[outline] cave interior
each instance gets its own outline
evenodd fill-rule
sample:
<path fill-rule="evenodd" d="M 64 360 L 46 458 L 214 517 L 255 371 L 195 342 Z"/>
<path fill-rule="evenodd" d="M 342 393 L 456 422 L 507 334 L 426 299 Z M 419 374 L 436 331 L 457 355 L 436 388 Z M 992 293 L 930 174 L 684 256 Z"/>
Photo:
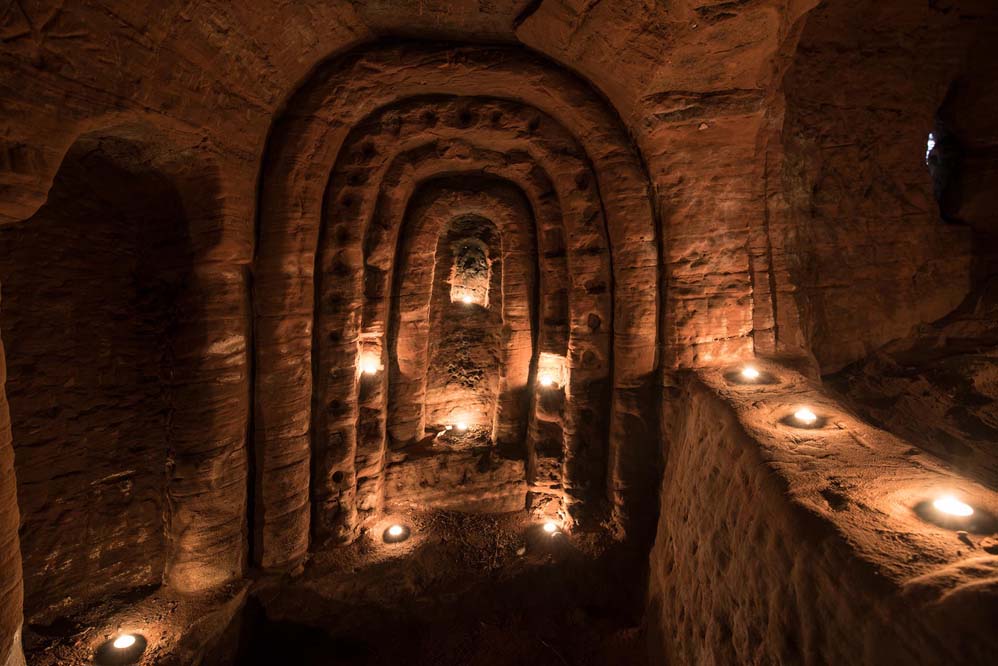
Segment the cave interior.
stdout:
<path fill-rule="evenodd" d="M 998 2 L 985 0 L 331 0 L 284 3 L 161 0 L 10 1 L 0 18 L 0 666 L 531 665 L 992 664 L 998 648 Z"/>

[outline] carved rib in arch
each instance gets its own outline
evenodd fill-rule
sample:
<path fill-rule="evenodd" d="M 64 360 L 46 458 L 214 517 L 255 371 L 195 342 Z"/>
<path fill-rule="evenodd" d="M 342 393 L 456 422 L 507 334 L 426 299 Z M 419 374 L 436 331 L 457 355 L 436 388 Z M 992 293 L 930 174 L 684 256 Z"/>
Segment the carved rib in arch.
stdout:
<path fill-rule="evenodd" d="M 614 385 L 612 414 L 611 457 L 616 459 L 621 444 L 631 438 L 651 438 L 642 421 L 628 420 L 627 412 L 650 382 L 658 361 L 655 353 L 658 299 L 656 291 L 648 288 L 648 271 L 658 272 L 656 241 L 646 180 L 625 133 L 601 99 L 578 79 L 529 54 L 509 48 L 443 48 L 417 44 L 371 49 L 333 60 L 325 66 L 288 102 L 286 115 L 274 126 L 263 176 L 255 292 L 257 345 L 255 418 L 257 550 L 259 562 L 268 567 L 281 567 L 299 562 L 307 550 L 311 353 L 314 261 L 323 190 L 344 138 L 360 118 L 399 99 L 421 94 L 491 95 L 520 101 L 546 112 L 578 139 L 594 168 L 603 198 L 615 269 Z M 628 481 L 615 472 L 610 476 L 611 498 L 619 505 Z M 386 67 L 401 61 L 409 63 L 406 68 Z"/>
<path fill-rule="evenodd" d="M 403 193 L 397 196 L 407 202 L 421 179 L 431 179 L 442 173 L 458 173 L 465 168 L 469 174 L 493 172 L 514 182 L 530 196 L 533 208 L 544 211 L 544 217 L 556 225 L 560 225 L 561 212 L 548 180 L 541 171 L 532 170 L 521 164 L 510 167 L 506 157 L 493 151 L 482 151 L 461 143 L 457 155 L 436 145 L 421 147 L 412 151 L 408 158 L 422 164 L 418 172 L 412 174 Z M 324 451 L 316 459 L 332 466 L 318 470 L 316 487 L 317 505 L 317 531 L 324 533 L 344 532 L 341 537 L 348 539 L 353 527 L 334 528 L 332 522 L 325 532 L 318 520 L 335 519 L 356 526 L 355 517 L 348 514 L 336 518 L 335 512 L 342 507 L 354 513 L 353 482 L 357 450 L 344 446 L 337 450 Z M 319 366 L 331 367 L 329 388 L 341 390 L 340 398 L 329 400 L 329 404 L 352 405 L 356 385 L 352 368 L 359 338 L 359 324 L 358 329 L 349 335 L 334 334 L 343 343 L 325 349 L 319 344 Z M 349 444 L 356 435 L 354 427 L 358 413 L 339 414 L 340 422 L 327 424 L 331 434 L 325 441 Z M 329 253 L 322 253 L 323 274 L 350 275 L 359 272 L 359 268 L 337 264 L 339 260 Z M 323 301 L 338 303 L 351 299 L 356 292 L 346 291 Z M 320 480 L 340 478 L 340 487 L 332 486 L 326 491 Z M 374 455 L 380 455 L 382 442 L 371 442 Z M 564 263 L 562 247 L 550 261 Z M 341 280 L 335 283 L 346 289 L 359 290 L 359 283 L 350 288 Z M 341 312 L 343 324 L 351 321 L 349 312 Z M 564 337 L 558 337 L 561 341 L 555 349 L 564 350 Z M 325 354 L 349 356 L 345 358 L 326 358 Z M 322 335 L 323 339 L 332 339 L 332 335 Z M 565 268 L 560 271 L 561 275 L 568 274 Z M 408 164 L 404 157 L 400 163 Z M 345 228 L 357 228 L 355 224 Z M 342 435 L 337 436 L 336 427 Z"/>
<path fill-rule="evenodd" d="M 506 155 L 473 147 L 461 142 L 441 142 L 422 146 L 400 155 L 386 172 L 383 188 L 396 193 L 388 199 L 393 206 L 380 206 L 371 214 L 375 220 L 401 217 L 404 206 L 420 181 L 460 168 L 491 173 L 517 183 L 546 215 L 541 216 L 542 264 L 565 261 L 559 239 L 576 237 L 583 247 L 569 246 L 567 261 L 558 277 L 571 276 L 569 283 L 572 328 L 568 348 L 588 366 L 578 366 L 568 387 L 569 405 L 565 418 L 566 464 L 581 471 L 567 474 L 565 490 L 581 501 L 602 476 L 605 429 L 598 421 L 606 408 L 606 389 L 600 391 L 596 383 L 609 381 L 608 331 L 590 329 L 588 321 L 610 321 L 609 300 L 605 288 L 589 293 L 592 284 L 607 285 L 609 266 L 605 265 L 595 273 L 585 267 L 604 262 L 605 257 L 586 244 L 589 236 L 562 229 L 566 218 L 586 219 L 582 212 L 592 207 L 578 196 L 572 211 L 561 214 L 559 193 L 573 186 L 569 181 L 556 186 L 523 150 Z M 349 539 L 357 527 L 355 506 L 377 507 L 379 476 L 374 462 L 384 459 L 384 442 L 377 426 L 364 422 L 364 412 L 344 411 L 333 421 L 326 421 L 325 441 L 346 446 L 316 457 L 337 465 L 316 472 L 316 498 L 329 503 L 317 506 L 316 527 L 319 534 Z M 382 336 L 386 299 L 364 299 L 368 324 L 362 333 L 350 309 L 339 309 L 340 304 L 355 302 L 362 287 L 359 277 L 351 281 L 337 279 L 320 288 L 323 303 L 331 304 L 330 312 L 319 312 L 319 367 L 331 369 L 320 376 L 329 383 L 317 387 L 318 402 L 347 408 L 358 403 L 376 412 L 380 404 L 364 399 L 357 403 L 357 386 L 351 369 L 356 361 L 357 344 L 365 335 L 375 338 Z M 361 255 L 354 247 L 322 250 L 322 275 L 359 275 L 359 266 L 340 263 Z M 340 214 L 340 228 L 331 224 L 327 239 L 359 240 L 342 230 L 363 228 L 363 222 Z M 371 222 L 393 233 L 379 234 L 380 242 L 395 247 L 399 223 Z M 363 476 L 368 490 L 353 496 L 350 479 Z M 326 495 L 321 480 L 336 477 L 341 482 Z M 351 206 L 359 208 L 374 195 L 353 199 Z M 565 346 L 549 346 L 541 350 L 564 354 Z M 327 199 L 331 208 L 341 200 L 331 194 Z M 355 433 L 362 430 L 369 439 L 354 439 Z M 576 425 L 590 413 L 585 429 Z M 339 340 L 327 349 L 323 340 Z M 559 280 L 551 285 L 561 289 L 565 284 Z M 541 326 L 541 340 L 549 339 Z M 385 201 L 379 193 L 373 200 Z M 322 447 L 322 435 L 316 445 Z"/>
<path fill-rule="evenodd" d="M 394 244 L 399 224 L 388 221 L 402 217 L 403 202 L 408 200 L 412 187 L 401 187 L 400 177 L 413 184 L 423 172 L 427 178 L 454 166 L 486 168 L 518 182 L 524 173 L 532 177 L 524 183 L 525 190 L 538 192 L 534 198 L 541 199 L 545 192 L 552 192 L 554 201 L 572 203 L 571 209 L 554 218 L 541 216 L 543 238 L 575 239 L 566 247 L 544 247 L 542 254 L 553 260 L 567 250 L 567 275 L 572 278 L 550 283 L 560 289 L 567 286 L 572 326 L 568 348 L 573 352 L 572 365 L 576 368 L 569 386 L 569 408 L 566 421 L 568 464 L 586 468 L 589 472 L 571 475 L 575 482 L 566 488 L 581 499 L 594 486 L 593 471 L 601 470 L 606 428 L 598 422 L 606 407 L 606 389 L 598 390 L 597 382 L 606 382 L 609 374 L 608 331 L 610 318 L 608 286 L 609 270 L 606 254 L 593 245 L 592 235 L 577 230 L 599 208 L 595 192 L 575 192 L 576 180 L 562 176 L 556 184 L 543 175 L 550 171 L 572 174 L 578 173 L 565 156 L 558 162 L 558 154 L 552 154 L 547 168 L 542 170 L 525 151 L 513 150 L 507 154 L 484 151 L 460 142 L 439 142 L 432 145 L 425 145 L 404 154 L 385 171 L 381 193 L 375 199 L 383 204 L 375 210 L 369 229 L 380 230 L 374 237 L 383 245 L 373 245 L 368 255 L 383 257 Z M 378 337 L 382 334 L 386 299 L 380 297 L 387 289 L 377 289 L 377 299 L 365 299 L 365 320 L 362 335 Z M 331 441 L 349 441 L 343 430 L 353 428 L 354 416 L 347 414 L 337 425 L 340 435 L 330 428 Z M 335 297 L 323 300 L 334 304 L 350 302 L 358 296 L 348 291 L 340 291 Z M 354 191 L 342 195 L 354 197 L 351 204 L 361 209 L 374 195 L 363 196 Z M 339 221 L 348 229 L 364 228 L 356 219 L 344 217 L 341 210 Z M 349 374 L 344 372 L 338 387 L 346 392 L 354 389 Z M 365 459 L 378 455 L 380 449 L 372 443 L 358 455 Z M 350 332 L 340 336 L 346 344 L 343 351 L 351 353 L 349 341 L 355 339 L 356 333 Z M 340 325 L 351 325 L 354 321 L 346 310 L 340 313 Z M 356 266 L 347 266 L 332 273 L 357 274 L 361 270 Z M 351 393 L 335 397 L 336 404 L 352 404 Z M 465 161 L 491 155 L 493 165 Z M 576 426 L 587 412 L 593 415 L 584 429 Z M 541 350 L 564 355 L 565 347 L 545 347 Z M 589 324 L 594 316 L 606 326 L 593 330 Z M 349 291 L 350 283 L 338 281 L 330 286 Z M 349 368 L 350 362 L 341 358 L 334 363 Z M 360 253 L 348 249 L 342 256 L 355 257 Z M 332 208 L 339 199 L 330 193 L 329 204 Z M 542 290 L 542 303 L 549 298 L 547 290 Z M 366 289 L 371 285 L 369 274 L 364 280 Z M 334 230 L 327 238 L 342 237 Z M 542 326 L 541 339 L 547 340 L 548 336 Z M 580 451 L 588 452 L 583 459 L 575 454 Z M 321 333 L 320 340 L 331 337 Z"/>

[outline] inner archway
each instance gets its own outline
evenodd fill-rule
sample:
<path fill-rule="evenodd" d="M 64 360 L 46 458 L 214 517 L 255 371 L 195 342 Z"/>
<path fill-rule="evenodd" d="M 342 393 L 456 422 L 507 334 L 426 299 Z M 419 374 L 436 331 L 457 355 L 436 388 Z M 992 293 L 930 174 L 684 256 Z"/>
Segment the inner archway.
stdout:
<path fill-rule="evenodd" d="M 513 336 L 517 370 L 499 381 L 490 438 L 505 453 L 520 451 L 524 489 L 529 486 L 536 510 L 571 524 L 596 525 L 610 518 L 623 526 L 629 494 L 654 492 L 641 481 L 649 461 L 639 452 L 656 437 L 644 419 L 634 420 L 635 407 L 647 398 L 657 365 L 658 295 L 647 279 L 658 272 L 658 250 L 646 180 L 638 158 L 614 114 L 583 82 L 520 50 L 501 48 L 455 48 L 414 45 L 369 49 L 330 62 L 295 96 L 274 132 L 263 179 L 255 297 L 257 318 L 256 552 L 263 566 L 286 566 L 305 554 L 310 538 L 350 542 L 386 510 L 386 473 L 400 444 L 422 441 L 430 421 L 456 420 L 453 404 L 428 419 L 425 401 L 433 375 L 402 369 L 432 336 L 409 347 L 397 345 L 390 327 L 404 300 L 420 292 L 394 287 L 405 237 L 399 234 L 426 184 L 441 178 L 480 178 L 479 184 L 464 191 L 482 192 L 481 183 L 497 178 L 513 185 L 529 209 L 529 236 L 536 245 L 537 316 L 525 309 Z M 542 358 L 558 372 L 558 385 L 535 391 L 536 366 Z M 420 77 L 401 77 L 378 64 L 404 56 L 420 68 Z M 362 357 L 381 359 L 374 375 L 360 371 Z M 281 559 L 269 560 L 267 542 L 281 543 Z M 524 279 L 508 269 L 504 247 L 502 280 Z M 453 210 L 437 218 L 453 222 L 464 214 Z M 399 318 L 400 332 L 420 324 Z M 500 226 L 492 215 L 467 211 Z"/>

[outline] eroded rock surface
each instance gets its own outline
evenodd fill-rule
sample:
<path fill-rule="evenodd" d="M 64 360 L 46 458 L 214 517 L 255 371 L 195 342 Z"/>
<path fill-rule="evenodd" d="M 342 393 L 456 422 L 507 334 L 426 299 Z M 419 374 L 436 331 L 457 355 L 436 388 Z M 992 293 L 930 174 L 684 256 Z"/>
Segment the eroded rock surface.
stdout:
<path fill-rule="evenodd" d="M 863 413 L 994 490 L 996 310 L 987 297 L 966 299 L 994 275 L 998 143 L 994 107 L 996 8 L 991 0 L 746 0 L 305 0 L 288 4 L 103 0 L 87 3 L 12 2 L 0 12 L 0 280 L 13 440 L 0 419 L 0 664 L 27 611 L 30 650 L 46 653 L 44 633 L 99 599 L 131 591 L 209 594 L 252 572 L 292 573 L 352 541 L 365 567 L 363 540 L 398 508 L 520 512 L 531 521 L 554 519 L 581 540 L 609 536 L 640 552 L 659 531 L 652 578 L 664 640 L 677 659 L 797 661 L 803 654 L 884 663 L 850 638 L 865 606 L 901 613 L 896 591 L 857 571 L 855 552 L 884 545 L 873 538 L 845 544 L 805 520 L 789 492 L 755 455 L 766 438 L 742 436 L 711 391 L 675 394 L 681 371 L 774 356 L 815 375 L 848 369 L 836 380 Z M 890 529 L 900 546 L 878 553 L 886 571 L 919 567 L 917 580 L 897 579 L 923 601 L 970 580 L 985 592 L 945 597 L 958 614 L 990 602 L 994 563 L 958 558 L 931 540 L 913 561 L 907 547 L 922 536 Z M 804 608 L 793 599 L 825 585 L 841 566 L 858 588 Z M 461 283 L 453 267 L 474 240 L 483 280 Z M 820 502 L 838 504 L 848 495 L 825 467 Z M 949 653 L 918 638 L 898 651 L 916 660 Z M 891 467 L 910 482 L 928 464 L 913 454 Z M 610 584 L 641 587 L 643 572 L 630 561 Z M 520 655 L 562 656 L 518 633 Z M 924 150 L 931 130 L 945 146 L 927 168 Z M 310 597 L 319 609 L 352 583 L 337 578 L 335 591 Z M 453 298 L 462 292 L 478 300 L 469 316 Z M 445 429 L 467 418 L 470 442 Z M 836 458 L 814 453 L 812 471 Z M 704 511 L 702 526 L 678 508 Z M 87 661 L 83 643 L 65 654 Z"/>

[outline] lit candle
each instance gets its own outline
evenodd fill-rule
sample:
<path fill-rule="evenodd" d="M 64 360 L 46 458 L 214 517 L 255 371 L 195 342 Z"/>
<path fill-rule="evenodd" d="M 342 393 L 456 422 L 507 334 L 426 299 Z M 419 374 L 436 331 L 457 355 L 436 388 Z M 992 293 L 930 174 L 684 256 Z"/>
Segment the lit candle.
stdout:
<path fill-rule="evenodd" d="M 131 647 L 135 644 L 136 640 L 135 636 L 130 634 L 122 634 L 115 639 L 112 644 L 115 649 L 126 649 Z"/>
<path fill-rule="evenodd" d="M 376 374 L 380 368 L 380 364 L 377 358 L 372 355 L 366 355 L 361 362 L 361 370 L 363 374 L 370 375 Z"/>
<path fill-rule="evenodd" d="M 974 513 L 974 509 L 969 505 L 956 499 L 954 496 L 946 495 L 935 499 L 932 504 L 935 509 L 945 514 L 957 517 L 966 517 L 970 516 Z"/>
<path fill-rule="evenodd" d="M 400 524 L 392 524 L 383 532 L 383 539 L 385 543 L 393 544 L 405 541 L 410 537 L 410 529 Z"/>
<path fill-rule="evenodd" d="M 554 384 L 554 380 L 550 373 L 542 373 L 539 379 L 539 383 L 544 387 L 549 387 Z"/>
<path fill-rule="evenodd" d="M 462 302 L 465 304 L 469 304 L 473 303 L 474 300 L 472 296 L 467 294 L 462 297 Z"/>
<path fill-rule="evenodd" d="M 547 521 L 543 526 L 543 530 L 547 533 L 553 535 L 557 531 L 558 527 L 556 523 L 552 521 Z"/>
<path fill-rule="evenodd" d="M 467 430 L 469 425 L 465 422 L 458 422 L 455 426 L 457 430 L 462 432 Z"/>
<path fill-rule="evenodd" d="M 759 378 L 760 373 L 755 367 L 751 366 L 745 366 L 741 372 L 742 379 L 749 381 L 753 381 Z"/>
<path fill-rule="evenodd" d="M 812 425 L 816 422 L 818 417 L 812 410 L 807 407 L 803 407 L 794 412 L 794 419 L 800 423 L 806 425 Z"/>

